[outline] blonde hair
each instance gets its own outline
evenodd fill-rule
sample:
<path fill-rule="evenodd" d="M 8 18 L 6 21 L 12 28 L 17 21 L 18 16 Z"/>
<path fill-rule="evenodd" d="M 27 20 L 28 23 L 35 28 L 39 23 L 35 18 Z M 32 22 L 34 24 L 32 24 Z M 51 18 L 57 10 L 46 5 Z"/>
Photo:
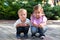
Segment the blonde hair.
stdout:
<path fill-rule="evenodd" d="M 27 10 L 25 9 L 19 9 L 18 12 L 18 14 L 23 11 L 27 13 Z"/>

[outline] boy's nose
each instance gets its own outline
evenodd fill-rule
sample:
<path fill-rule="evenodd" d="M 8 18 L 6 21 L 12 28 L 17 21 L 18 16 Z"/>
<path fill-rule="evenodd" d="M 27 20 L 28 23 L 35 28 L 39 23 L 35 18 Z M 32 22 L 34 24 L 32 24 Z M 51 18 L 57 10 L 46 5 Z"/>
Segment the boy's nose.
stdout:
<path fill-rule="evenodd" d="M 26 16 L 21 16 L 24 18 Z"/>

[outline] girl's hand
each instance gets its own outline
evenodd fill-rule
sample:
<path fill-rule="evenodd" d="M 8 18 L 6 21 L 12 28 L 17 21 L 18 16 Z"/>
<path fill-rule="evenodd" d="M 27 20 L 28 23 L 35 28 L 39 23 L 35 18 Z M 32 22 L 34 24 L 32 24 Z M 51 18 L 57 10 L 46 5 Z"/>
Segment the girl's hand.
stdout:
<path fill-rule="evenodd" d="M 33 26 L 38 27 L 38 25 L 34 23 L 32 23 Z"/>
<path fill-rule="evenodd" d="M 39 28 L 43 28 L 43 25 L 41 24 L 38 25 Z"/>
<path fill-rule="evenodd" d="M 42 23 L 37 26 L 41 28 L 43 27 L 47 24 L 46 23 Z"/>

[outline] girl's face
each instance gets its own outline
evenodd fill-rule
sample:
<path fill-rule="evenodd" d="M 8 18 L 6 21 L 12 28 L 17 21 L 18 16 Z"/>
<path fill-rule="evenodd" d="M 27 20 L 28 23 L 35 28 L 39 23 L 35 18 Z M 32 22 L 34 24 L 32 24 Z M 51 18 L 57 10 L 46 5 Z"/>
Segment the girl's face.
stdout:
<path fill-rule="evenodd" d="M 38 10 L 34 10 L 34 15 L 36 18 L 40 18 L 41 14 L 42 16 L 42 12 L 39 8 Z"/>

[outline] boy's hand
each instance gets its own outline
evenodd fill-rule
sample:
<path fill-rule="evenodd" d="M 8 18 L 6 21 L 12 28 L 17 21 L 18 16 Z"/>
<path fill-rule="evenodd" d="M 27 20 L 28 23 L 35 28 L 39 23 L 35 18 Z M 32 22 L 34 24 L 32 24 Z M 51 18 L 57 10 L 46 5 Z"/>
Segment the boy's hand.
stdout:
<path fill-rule="evenodd" d="M 23 26 L 30 26 L 27 24 L 23 24 Z"/>
<path fill-rule="evenodd" d="M 30 26 L 28 24 L 21 23 L 16 25 L 18 26 L 16 27 L 22 26 L 22 27 L 26 26 Z"/>
<path fill-rule="evenodd" d="M 16 27 L 23 26 L 21 23 L 19 25 L 18 23 Z"/>

